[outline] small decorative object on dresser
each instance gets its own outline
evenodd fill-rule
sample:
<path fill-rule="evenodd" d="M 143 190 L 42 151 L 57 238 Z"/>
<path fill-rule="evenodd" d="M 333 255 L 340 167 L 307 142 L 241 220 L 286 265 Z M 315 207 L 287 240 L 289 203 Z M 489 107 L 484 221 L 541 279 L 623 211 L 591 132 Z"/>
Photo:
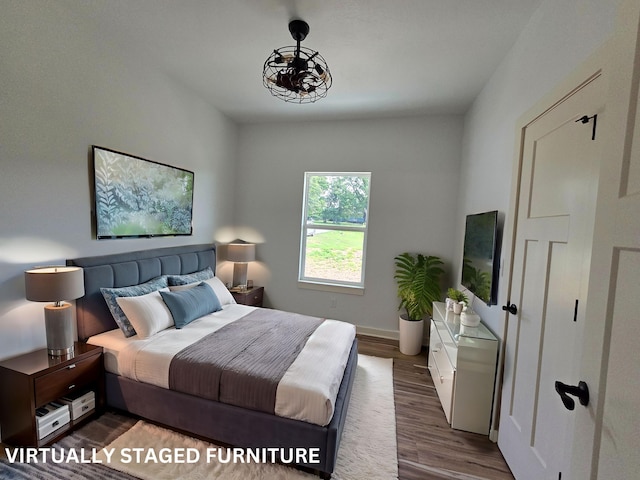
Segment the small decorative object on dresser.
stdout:
<path fill-rule="evenodd" d="M 230 291 L 236 302 L 236 303 L 251 306 L 262 307 L 263 303 L 264 287 L 260 286 L 256 286 L 242 290 L 235 288 L 230 289 Z"/>
<path fill-rule="evenodd" d="M 456 314 L 460 314 L 463 308 L 468 302 L 467 296 L 459 290 L 450 287 L 447 291 L 447 296 L 446 303 L 448 311 L 452 311 Z"/>
<path fill-rule="evenodd" d="M 489 434 L 497 358 L 498 342 L 495 336 L 480 322 L 477 327 L 469 327 L 461 324 L 459 315 L 447 310 L 444 303 L 437 302 L 433 303 L 433 316 L 431 324 L 428 366 L 430 373 L 447 420 L 453 428 L 485 435 Z"/>
<path fill-rule="evenodd" d="M 479 326 L 481 320 L 479 315 L 465 305 L 460 315 L 460 321 L 461 325 L 469 327 L 475 327 Z"/>
<path fill-rule="evenodd" d="M 0 362 L 0 422 L 2 426 L 3 442 L 13 445 L 41 447 L 52 443 L 101 412 L 104 404 L 104 383 L 103 348 L 83 343 L 75 343 L 73 354 L 65 356 L 52 356 L 44 349 L 11 358 Z M 89 408 L 83 409 L 88 404 Z"/>

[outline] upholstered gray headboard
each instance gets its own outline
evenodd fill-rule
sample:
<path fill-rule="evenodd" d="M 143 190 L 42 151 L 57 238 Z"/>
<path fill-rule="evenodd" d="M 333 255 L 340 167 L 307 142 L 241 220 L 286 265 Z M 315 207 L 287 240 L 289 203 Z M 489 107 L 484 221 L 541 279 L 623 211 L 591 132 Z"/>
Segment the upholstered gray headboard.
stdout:
<path fill-rule="evenodd" d="M 200 244 L 175 247 L 161 248 L 116 254 L 72 259 L 67 260 L 67 265 L 81 266 L 84 270 L 85 296 L 76 300 L 78 337 L 82 342 L 93 335 L 118 328 L 100 291 L 101 287 L 124 287 L 139 284 L 161 275 L 192 273 L 210 267 L 215 273 L 216 261 L 215 244 Z"/>

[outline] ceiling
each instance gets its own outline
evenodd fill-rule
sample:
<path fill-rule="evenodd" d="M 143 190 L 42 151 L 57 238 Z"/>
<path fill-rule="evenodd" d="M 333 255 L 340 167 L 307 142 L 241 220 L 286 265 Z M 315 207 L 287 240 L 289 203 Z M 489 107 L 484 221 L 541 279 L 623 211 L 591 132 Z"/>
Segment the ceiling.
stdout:
<path fill-rule="evenodd" d="M 93 0 L 63 0 L 76 18 L 94 24 L 95 34 L 157 66 L 174 79 L 196 92 L 228 116 L 240 122 L 290 119 L 355 118 L 419 114 L 464 113 L 514 43 L 541 0 Z M 302 44 L 321 53 L 328 63 L 334 82 L 326 97 L 313 104 L 290 104 L 271 96 L 262 83 L 262 65 L 274 48 L 295 44 L 288 30 L 288 21 L 299 17 L 310 25 L 310 33 Z"/>

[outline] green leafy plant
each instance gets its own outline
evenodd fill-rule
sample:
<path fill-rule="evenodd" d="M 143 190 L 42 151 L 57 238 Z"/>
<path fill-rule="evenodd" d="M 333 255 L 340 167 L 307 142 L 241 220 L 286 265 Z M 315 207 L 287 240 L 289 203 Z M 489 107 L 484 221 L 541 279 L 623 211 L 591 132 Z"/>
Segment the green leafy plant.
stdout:
<path fill-rule="evenodd" d="M 447 297 L 457 302 L 459 302 L 463 301 L 468 304 L 468 300 L 467 297 L 464 293 L 459 290 L 453 288 L 449 288 L 447 291 Z"/>
<path fill-rule="evenodd" d="M 432 315 L 432 303 L 441 299 L 440 277 L 445 271 L 440 267 L 443 263 L 440 258 L 433 256 L 427 256 L 420 254 L 415 255 L 405 252 L 395 257 L 395 278 L 398 288 L 397 293 L 401 300 L 399 307 L 406 309 L 408 320 L 417 321 L 423 319 L 426 314 Z"/>

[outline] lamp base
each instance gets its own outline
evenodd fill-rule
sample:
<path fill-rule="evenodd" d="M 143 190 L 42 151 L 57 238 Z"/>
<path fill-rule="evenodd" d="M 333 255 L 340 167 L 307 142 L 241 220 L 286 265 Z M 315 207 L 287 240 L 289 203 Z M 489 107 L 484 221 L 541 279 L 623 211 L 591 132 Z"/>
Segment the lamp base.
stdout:
<path fill-rule="evenodd" d="M 246 286 L 247 280 L 247 276 L 248 264 L 245 262 L 234 262 L 233 277 L 233 286 L 238 286 L 242 285 Z"/>
<path fill-rule="evenodd" d="M 74 351 L 74 334 L 72 312 L 72 305 L 65 303 L 60 306 L 50 305 L 45 306 L 45 322 L 47 345 L 48 354 L 54 356 L 60 356 L 72 354 Z"/>

